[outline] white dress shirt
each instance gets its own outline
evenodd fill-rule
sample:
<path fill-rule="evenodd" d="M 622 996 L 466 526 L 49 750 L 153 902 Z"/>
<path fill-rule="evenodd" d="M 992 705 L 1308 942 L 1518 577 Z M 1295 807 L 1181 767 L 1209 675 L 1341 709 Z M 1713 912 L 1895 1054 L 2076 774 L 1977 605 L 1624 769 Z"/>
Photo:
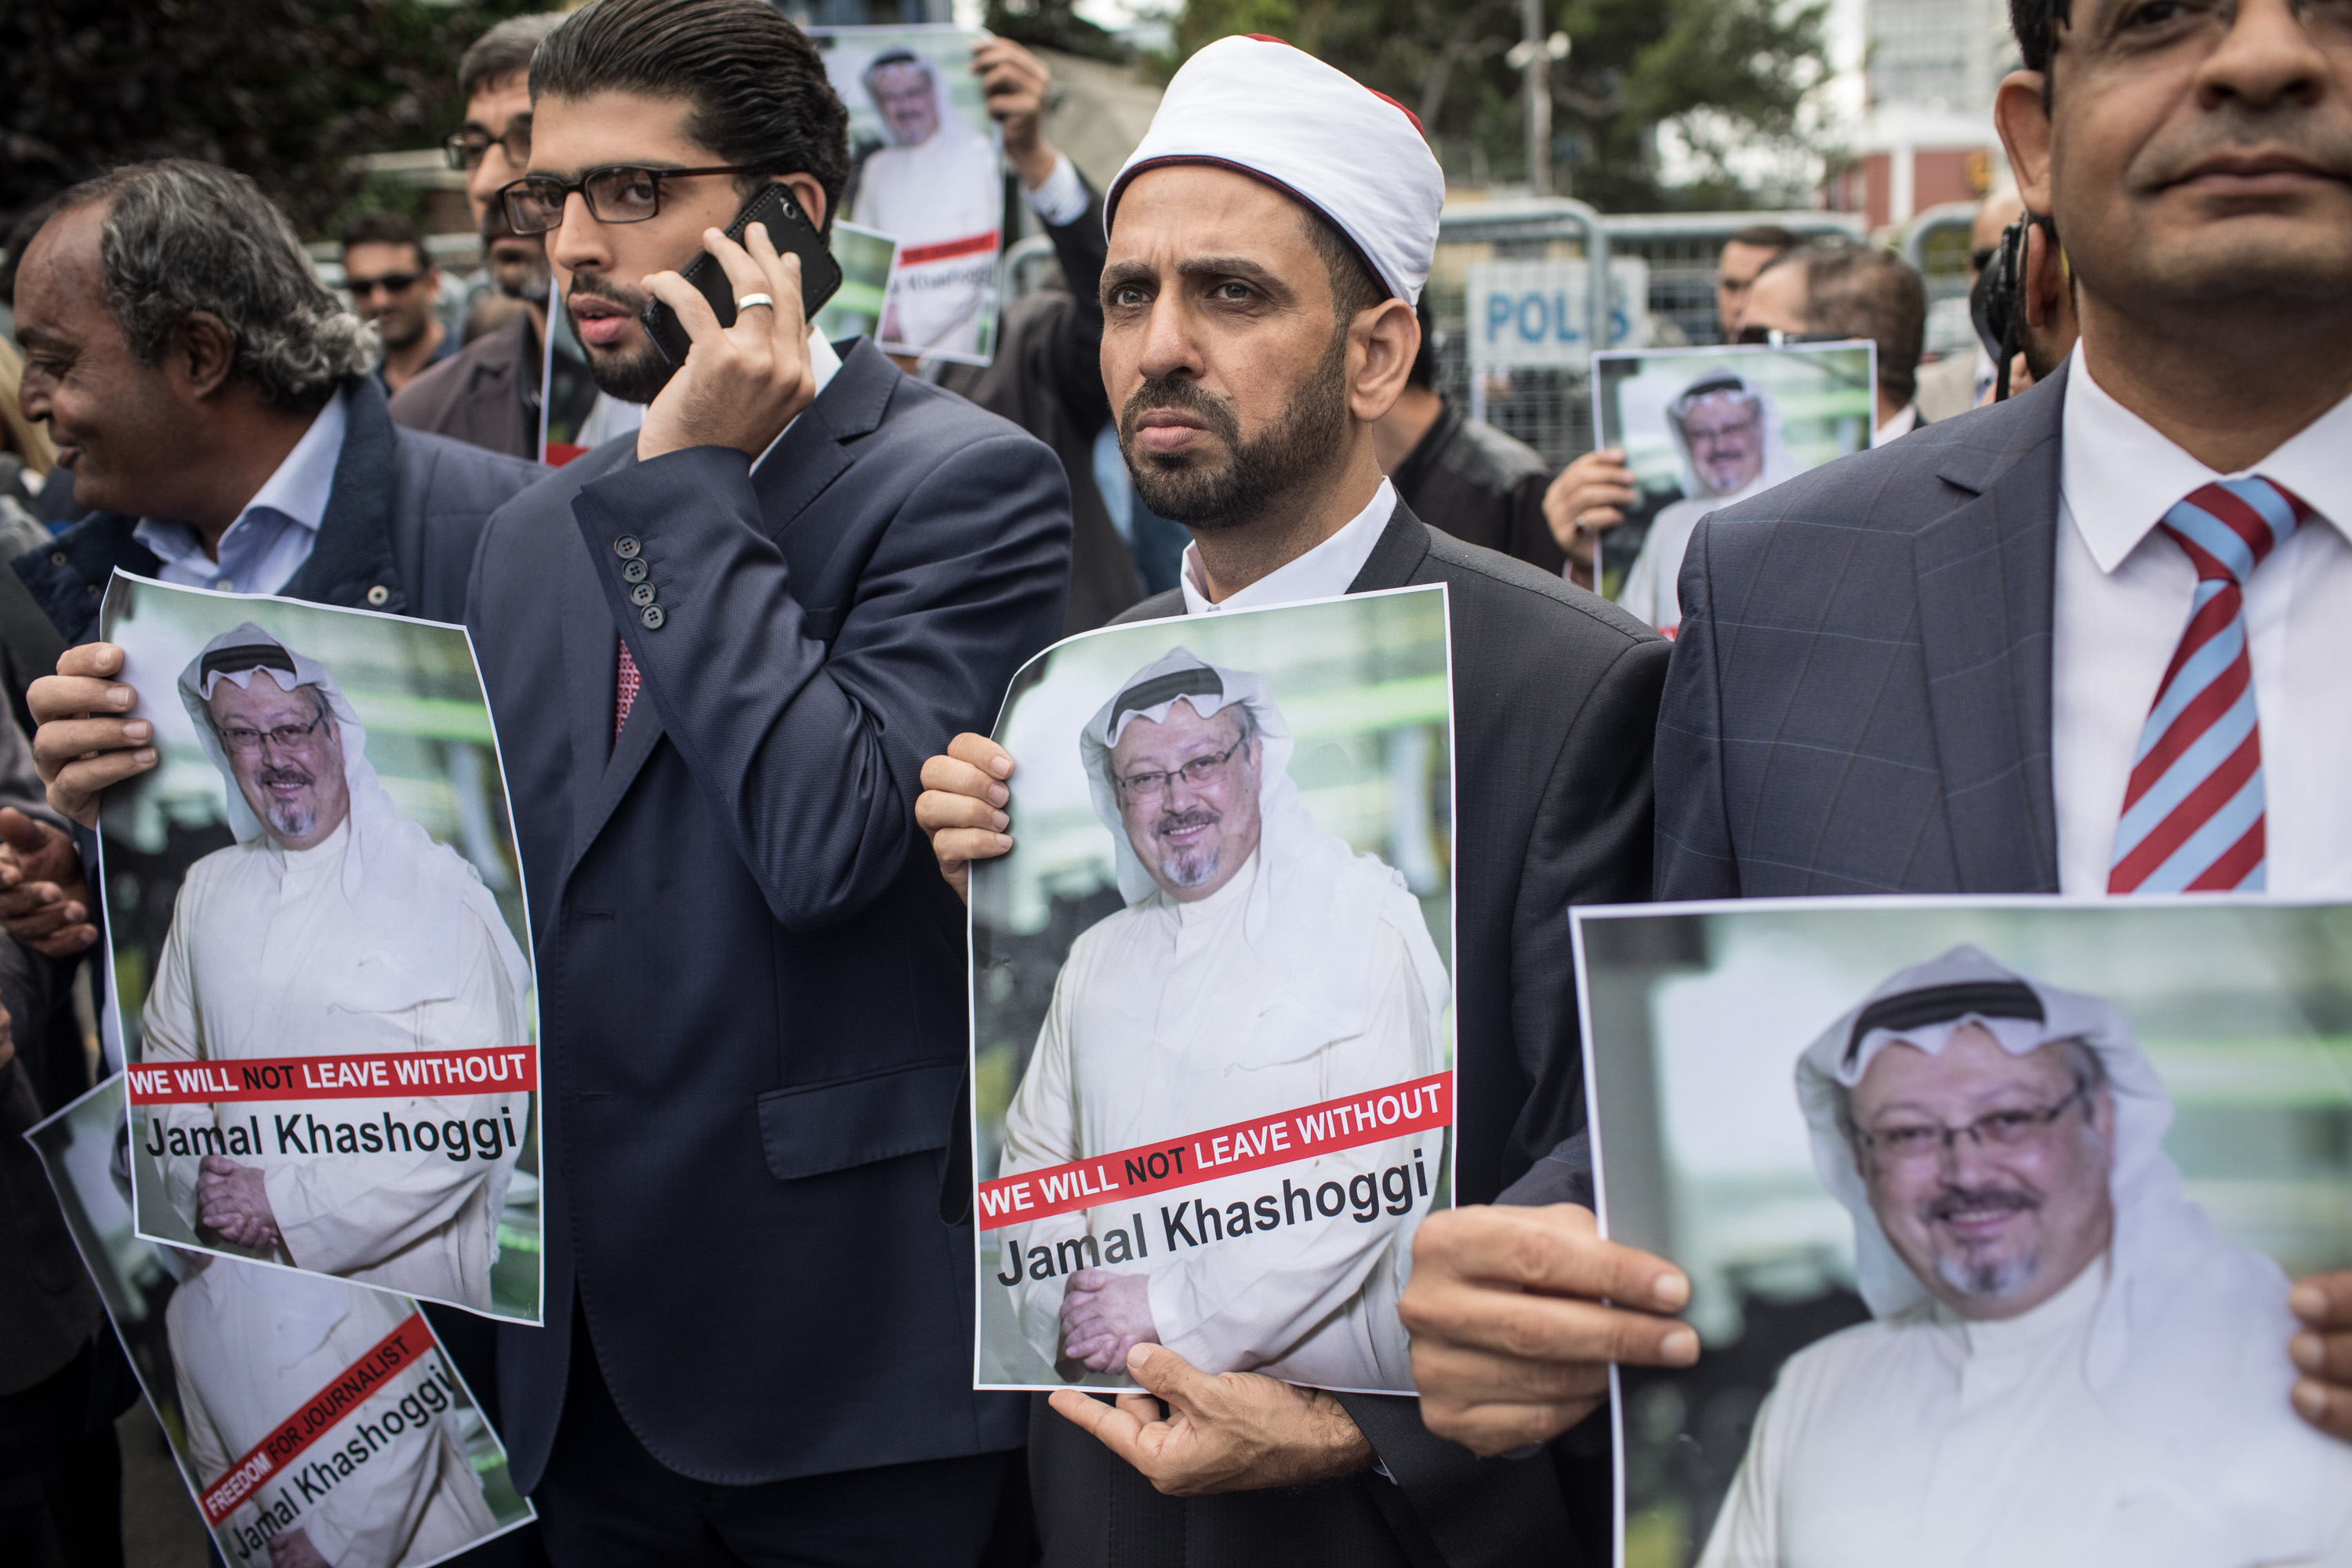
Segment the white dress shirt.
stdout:
<path fill-rule="evenodd" d="M 1874 426 L 1872 444 L 1874 447 L 1885 445 L 1920 427 L 1920 412 L 1917 403 L 1914 401 L 1906 405 L 1885 422 Z"/>
<path fill-rule="evenodd" d="M 1321 543 L 1254 583 L 1215 602 L 1207 597 L 1205 574 L 1197 542 L 1188 544 L 1182 557 L 1180 584 L 1188 614 L 1196 615 L 1332 597 L 1343 595 L 1363 568 L 1394 511 L 1398 500 L 1393 487 L 1384 476 L 1370 503 L 1357 516 Z"/>
<path fill-rule="evenodd" d="M 2053 762 L 2062 892 L 2104 894 L 2126 787 L 2146 720 L 2190 614 L 2197 577 L 2185 552 L 2156 527 L 2168 510 L 2200 486 L 2228 477 L 2208 468 L 2100 389 L 2077 346 L 2067 380 L 2063 423 L 2053 641 Z M 2352 398 L 2345 399 L 2248 470 L 2290 489 L 2317 512 L 2255 571 L 2243 596 L 2262 746 L 2267 837 L 2267 890 L 2284 896 L 2352 895 L 2352 812 L 2344 802 L 2352 773 L 2352 706 L 2340 684 L 2352 653 Z"/>
<path fill-rule="evenodd" d="M 197 531 L 184 521 L 143 518 L 134 527 L 132 535 L 163 561 L 158 575 L 163 582 L 225 592 L 277 595 L 291 580 L 311 552 L 329 503 L 348 425 L 348 389 L 331 395 L 300 439 L 220 537 L 216 559 L 206 552 Z"/>

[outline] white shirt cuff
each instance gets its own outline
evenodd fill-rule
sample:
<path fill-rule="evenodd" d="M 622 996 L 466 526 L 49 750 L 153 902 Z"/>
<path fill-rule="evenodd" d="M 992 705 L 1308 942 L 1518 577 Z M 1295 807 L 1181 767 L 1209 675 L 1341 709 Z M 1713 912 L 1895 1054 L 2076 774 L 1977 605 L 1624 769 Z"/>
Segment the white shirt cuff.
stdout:
<path fill-rule="evenodd" d="M 1034 191 L 1024 191 L 1024 199 L 1040 219 L 1049 226 L 1065 226 L 1083 217 L 1089 204 L 1089 193 L 1067 154 L 1058 153 L 1055 165 L 1043 184 Z"/>

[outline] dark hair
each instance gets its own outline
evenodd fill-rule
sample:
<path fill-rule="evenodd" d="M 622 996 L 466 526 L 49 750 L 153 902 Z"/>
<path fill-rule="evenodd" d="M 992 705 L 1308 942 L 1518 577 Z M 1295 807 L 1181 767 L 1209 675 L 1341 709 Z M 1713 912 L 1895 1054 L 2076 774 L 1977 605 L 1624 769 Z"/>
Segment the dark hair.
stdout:
<path fill-rule="evenodd" d="M 2009 0 L 2011 24 L 2025 69 L 2047 73 L 2055 51 L 2057 28 L 2061 26 L 2071 26 L 2071 0 Z"/>
<path fill-rule="evenodd" d="M 1738 245 L 1769 249 L 1778 253 L 1786 252 L 1799 246 L 1801 239 L 1793 231 L 1777 225 L 1754 225 L 1741 228 L 1727 237 L 1725 246 Z"/>
<path fill-rule="evenodd" d="M 25 250 L 45 223 L 58 208 L 59 197 L 52 196 L 25 210 L 8 231 L 5 242 L 5 256 L 0 258 L 0 304 L 13 305 L 16 278 Z"/>
<path fill-rule="evenodd" d="M 538 45 L 566 18 L 559 13 L 512 16 L 492 27 L 466 50 L 459 66 L 458 82 L 461 98 L 469 100 L 480 90 L 505 79 L 528 71 Z"/>
<path fill-rule="evenodd" d="M 1897 405 L 1909 404 L 1916 390 L 1916 369 L 1923 351 L 1927 305 L 1924 285 L 1919 274 L 1892 251 L 1847 243 L 1803 246 L 1774 264 L 1803 266 L 1807 295 L 1807 319 L 1811 331 L 1873 340 L 1877 345 L 1877 378 L 1880 388 Z"/>
<path fill-rule="evenodd" d="M 343 227 L 339 247 L 345 252 L 357 246 L 373 244 L 404 246 L 411 249 L 420 273 L 431 270 L 433 264 L 422 237 L 408 220 L 393 212 L 381 210 L 361 213 Z"/>
<path fill-rule="evenodd" d="M 579 100 L 607 90 L 687 100 L 694 106 L 684 131 L 722 163 L 752 167 L 772 175 L 803 172 L 815 178 L 825 194 L 828 231 L 849 178 L 848 112 L 830 84 L 820 54 L 801 29 L 762 0 L 593 0 L 549 34 L 531 60 L 530 86 L 534 105 L 543 95 Z M 758 176 L 742 176 L 738 184 L 747 195 L 759 184 Z"/>
<path fill-rule="evenodd" d="M 1325 263 L 1333 292 L 1337 330 L 1343 330 L 1355 315 L 1391 298 L 1391 290 L 1381 280 L 1351 240 L 1320 212 L 1302 202 L 1298 204 L 1307 238 Z"/>
<path fill-rule="evenodd" d="M 1429 290 L 1425 283 L 1415 307 L 1417 320 L 1421 329 L 1421 343 L 1408 375 L 1408 385 L 1434 391 L 1438 340 Z"/>
<path fill-rule="evenodd" d="M 138 363 L 154 366 L 190 314 L 202 311 L 220 319 L 236 343 L 234 372 L 267 406 L 317 409 L 345 377 L 365 373 L 378 356 L 376 337 L 321 283 L 289 222 L 247 175 L 187 159 L 119 167 L 62 193 L 56 211 L 109 203 L 100 238 L 102 282 L 127 344 Z"/>

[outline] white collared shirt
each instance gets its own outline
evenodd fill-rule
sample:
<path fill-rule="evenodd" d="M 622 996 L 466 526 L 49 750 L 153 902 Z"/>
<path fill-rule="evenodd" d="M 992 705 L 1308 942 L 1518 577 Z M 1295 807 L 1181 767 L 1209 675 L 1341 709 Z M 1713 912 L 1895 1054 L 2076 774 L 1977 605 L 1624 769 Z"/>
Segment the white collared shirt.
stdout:
<path fill-rule="evenodd" d="M 1194 615 L 1339 596 L 1346 593 L 1369 559 L 1397 505 L 1396 492 L 1384 476 L 1369 504 L 1356 517 L 1319 544 L 1254 583 L 1219 601 L 1211 601 L 1205 590 L 1206 578 L 1197 542 L 1186 545 L 1179 582 L 1188 614 Z"/>
<path fill-rule="evenodd" d="M 2054 607 L 2053 759 L 2062 892 L 2104 894 L 2125 790 L 2147 713 L 2189 618 L 2197 579 L 2185 552 L 2156 528 L 2168 510 L 2202 485 L 2227 477 L 2209 468 L 2097 386 L 2077 345 L 2069 372 L 2063 409 Z M 2284 484 L 2317 512 L 2255 571 L 2243 596 L 2263 755 L 2270 893 L 2287 895 L 2352 895 L 2352 702 L 2343 683 L 2352 665 L 2352 404 L 2347 397 L 2247 471 Z"/>
<path fill-rule="evenodd" d="M 1920 415 L 1917 404 L 1914 401 L 1906 405 L 1884 423 L 1874 426 L 1872 447 L 1884 446 L 1917 429 L 1920 424 Z"/>
<path fill-rule="evenodd" d="M 289 582 L 310 554 L 331 498 L 349 420 L 347 387 L 331 396 L 295 447 L 240 511 L 218 541 L 217 558 L 208 554 L 196 530 L 184 521 L 143 518 L 133 527 L 133 537 L 161 558 L 160 578 L 166 583 L 236 593 L 278 594 Z"/>

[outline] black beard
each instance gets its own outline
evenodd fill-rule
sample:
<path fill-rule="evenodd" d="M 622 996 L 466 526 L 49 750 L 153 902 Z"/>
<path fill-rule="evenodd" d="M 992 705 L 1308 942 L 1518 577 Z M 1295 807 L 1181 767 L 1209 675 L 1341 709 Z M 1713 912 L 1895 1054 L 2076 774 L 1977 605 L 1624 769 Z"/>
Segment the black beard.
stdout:
<path fill-rule="evenodd" d="M 631 351 L 604 350 L 583 342 L 592 380 L 602 393 L 620 402 L 648 406 L 667 385 L 676 370 L 648 341 Z M 634 314 L 643 311 L 645 296 L 604 281 L 602 278 L 574 274 L 571 292 L 591 296 L 622 307 Z"/>
<path fill-rule="evenodd" d="M 1181 378 L 1152 378 L 1133 393 L 1121 413 L 1118 437 L 1137 494 L 1152 513 L 1194 529 L 1245 527 L 1268 512 L 1276 502 L 1318 478 L 1332 461 L 1346 436 L 1345 358 L 1347 336 L 1344 329 L 1334 332 L 1325 355 L 1291 398 L 1284 416 L 1244 443 L 1230 403 Z M 1160 408 L 1197 415 L 1232 456 L 1219 468 L 1189 455 L 1168 460 L 1139 453 L 1136 442 L 1139 416 Z"/>

